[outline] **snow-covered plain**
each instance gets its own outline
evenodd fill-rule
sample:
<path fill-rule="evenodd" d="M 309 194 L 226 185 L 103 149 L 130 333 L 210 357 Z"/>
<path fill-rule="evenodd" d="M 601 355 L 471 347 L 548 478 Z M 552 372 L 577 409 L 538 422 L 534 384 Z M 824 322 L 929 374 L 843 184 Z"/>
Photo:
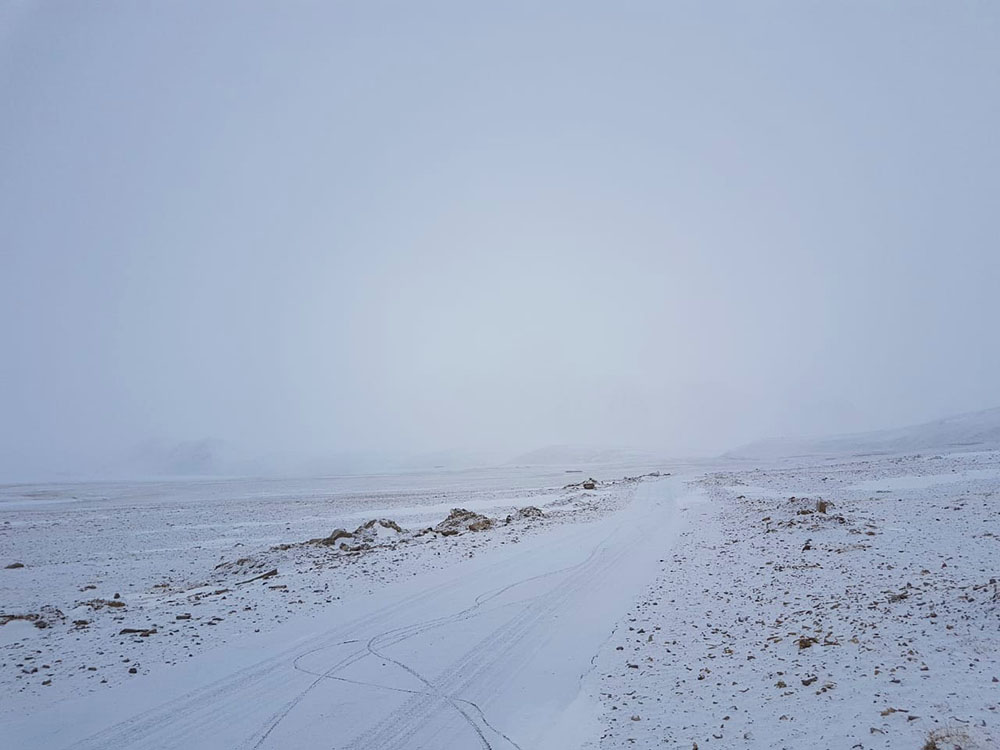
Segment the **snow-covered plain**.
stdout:
<path fill-rule="evenodd" d="M 1000 745 L 999 451 L 817 457 L 759 463 L 730 459 L 688 465 L 604 467 L 583 474 L 535 468 L 328 480 L 183 482 L 3 488 L 0 494 L 0 566 L 22 561 L 24 568 L 0 569 L 0 615 L 36 615 L 0 626 L 0 735 L 19 748 L 643 748 L 993 748 Z M 459 506 L 493 520 L 478 532 L 478 515 L 442 521 Z M 674 476 L 622 480 L 665 467 Z M 577 485 L 591 473 L 600 481 L 592 491 Z"/>
<path fill-rule="evenodd" d="M 668 556 L 668 563 L 617 628 L 612 647 L 601 651 L 589 693 L 601 707 L 602 736 L 588 746 L 607 748 L 654 747 L 700 748 L 818 748 L 970 750 L 1000 747 L 1000 452 L 831 459 L 790 466 L 710 472 L 695 482 L 707 500 L 687 510 L 698 517 Z"/>
<path fill-rule="evenodd" d="M 183 482 L 4 488 L 0 504 L 3 559 L 25 567 L 0 570 L 0 614 L 29 617 L 2 625 L 0 734 L 23 747 L 170 747 L 409 746 L 432 734 L 443 748 L 530 742 L 577 692 L 579 677 L 627 604 L 656 570 L 648 566 L 670 529 L 672 484 L 636 503 L 633 492 L 643 481 L 605 476 L 592 491 L 580 486 L 583 473 L 523 469 L 334 480 Z M 463 523 L 438 526 L 457 507 L 490 516 L 491 527 L 474 532 Z M 520 681 L 530 678 L 542 694 L 525 701 Z M 354 533 L 328 543 L 337 527 Z"/>

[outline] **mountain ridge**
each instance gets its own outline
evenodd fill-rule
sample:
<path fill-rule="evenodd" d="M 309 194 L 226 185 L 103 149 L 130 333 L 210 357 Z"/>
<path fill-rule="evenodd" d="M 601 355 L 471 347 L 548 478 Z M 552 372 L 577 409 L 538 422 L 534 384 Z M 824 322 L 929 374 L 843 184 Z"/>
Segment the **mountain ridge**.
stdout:
<path fill-rule="evenodd" d="M 800 438 L 768 438 L 739 446 L 723 454 L 727 458 L 756 458 L 760 459 L 812 455 L 831 455 L 877 453 L 896 453 L 929 450 L 982 449 L 1000 447 L 1000 406 L 987 409 L 954 415 L 926 422 L 895 428 L 822 437 Z"/>

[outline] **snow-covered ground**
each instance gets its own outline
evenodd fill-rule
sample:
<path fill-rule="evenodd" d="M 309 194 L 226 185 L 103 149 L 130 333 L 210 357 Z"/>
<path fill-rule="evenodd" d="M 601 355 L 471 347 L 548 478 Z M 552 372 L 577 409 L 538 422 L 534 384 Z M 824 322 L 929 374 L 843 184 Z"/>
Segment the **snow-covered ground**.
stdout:
<path fill-rule="evenodd" d="M 0 569 L 0 614 L 29 616 L 0 626 L 0 735 L 17 747 L 136 748 L 648 748 L 994 748 L 1000 737 L 1000 515 L 1000 451 L 783 460 L 767 466 L 735 460 L 668 468 L 675 476 L 621 480 L 662 466 L 597 470 L 594 490 L 579 485 L 589 475 L 538 468 L 332 480 L 183 482 L 3 488 L 0 494 L 0 566 L 21 561 L 23 568 Z"/>
<path fill-rule="evenodd" d="M 538 683 L 550 692 L 562 679 L 567 700 L 576 694 L 580 673 L 647 576 L 634 570 L 655 551 L 654 524 L 639 518 L 671 513 L 670 505 L 631 503 L 639 479 L 603 476 L 592 490 L 583 485 L 586 474 L 521 469 L 343 480 L 183 482 L 4 488 L 0 504 L 3 563 L 25 566 L 0 569 L 0 691 L 0 735 L 17 738 L 20 747 L 64 747 L 94 735 L 88 747 L 288 747 L 301 732 L 327 731 L 302 697 L 323 701 L 340 746 L 376 747 L 363 738 L 387 733 L 378 723 L 401 712 L 397 698 L 426 694 L 422 674 L 437 682 L 456 669 L 463 680 L 483 673 L 443 706 L 439 731 L 461 746 L 479 733 L 496 733 L 486 716 L 465 716 L 475 695 L 519 737 L 539 733 L 560 704 L 522 700 L 512 666 L 545 646 L 563 625 L 577 627 L 573 657 L 582 666 L 565 671 L 556 663 Z M 599 609 L 584 626 L 571 622 L 593 594 L 617 604 Z M 190 724 L 194 706 L 219 718 L 212 728 Z M 151 725 L 141 714 L 164 704 Z M 494 684 L 507 681 L 512 692 L 493 693 Z M 409 732 L 419 738 L 424 720 Z"/>
<path fill-rule="evenodd" d="M 798 466 L 709 473 L 697 482 L 706 501 L 688 509 L 698 517 L 669 555 L 661 573 L 628 614 L 597 661 L 597 674 L 586 689 L 600 707 L 602 731 L 590 747 L 765 748 L 964 748 L 1000 748 L 1000 453 L 982 453 L 826 461 Z"/>

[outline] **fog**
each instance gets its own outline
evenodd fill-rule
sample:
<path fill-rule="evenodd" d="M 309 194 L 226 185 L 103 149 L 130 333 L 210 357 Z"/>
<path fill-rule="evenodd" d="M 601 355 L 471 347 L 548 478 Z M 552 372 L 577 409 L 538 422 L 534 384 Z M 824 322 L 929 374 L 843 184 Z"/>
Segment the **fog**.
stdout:
<path fill-rule="evenodd" d="M 759 436 L 867 430 L 1000 405 L 1000 204 L 1000 10 L 986 3 L 502 3 L 12 2 L 0 19 L 0 478 L 109 473 L 142 446 L 211 439 L 262 466 L 297 466 L 338 454 L 393 456 L 449 451 L 499 460 L 550 444 L 648 448 L 664 455 L 710 454 Z"/>

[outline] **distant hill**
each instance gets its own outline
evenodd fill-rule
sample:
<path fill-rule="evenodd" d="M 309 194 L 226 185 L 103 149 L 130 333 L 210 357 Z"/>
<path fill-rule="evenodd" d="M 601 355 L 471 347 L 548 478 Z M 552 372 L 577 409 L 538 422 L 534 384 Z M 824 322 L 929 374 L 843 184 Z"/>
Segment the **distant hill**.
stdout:
<path fill-rule="evenodd" d="M 901 428 L 821 438 L 774 438 L 748 444 L 726 452 L 725 457 L 762 459 L 809 455 L 886 454 L 925 451 L 955 451 L 1000 448 L 1000 407 L 987 410 L 963 414 L 934 421 Z"/>

